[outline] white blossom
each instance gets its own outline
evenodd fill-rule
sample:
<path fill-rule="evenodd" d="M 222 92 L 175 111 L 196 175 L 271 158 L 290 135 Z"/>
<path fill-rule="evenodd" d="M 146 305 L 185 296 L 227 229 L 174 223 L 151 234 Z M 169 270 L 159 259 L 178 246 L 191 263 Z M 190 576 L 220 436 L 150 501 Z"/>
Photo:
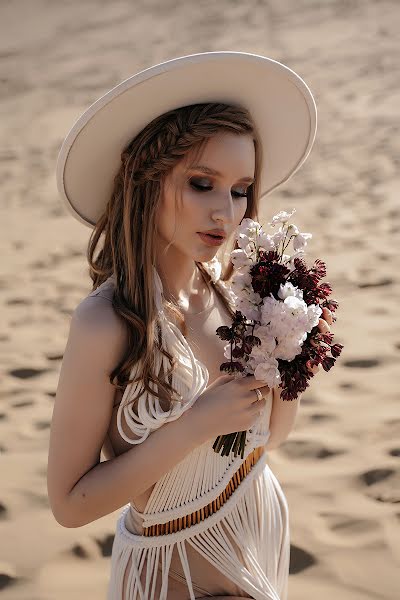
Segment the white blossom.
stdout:
<path fill-rule="evenodd" d="M 230 255 L 232 263 L 233 263 L 235 267 L 239 267 L 254 263 L 245 251 L 241 249 L 237 249 L 232 251 Z"/>
<path fill-rule="evenodd" d="M 285 231 L 281 228 L 274 234 L 273 234 L 272 238 L 271 238 L 274 245 L 277 248 L 285 236 Z"/>
<path fill-rule="evenodd" d="M 206 269 L 208 270 L 212 280 L 214 282 L 218 281 L 220 279 L 222 270 L 222 265 L 218 258 L 215 255 L 213 258 L 205 263 Z"/>
<path fill-rule="evenodd" d="M 293 247 L 295 251 L 302 249 L 307 245 L 307 240 L 312 238 L 312 234 L 310 233 L 299 233 L 293 240 Z"/>
<path fill-rule="evenodd" d="M 274 250 L 276 246 L 273 239 L 270 235 L 263 233 L 262 234 L 258 236 L 258 244 L 259 248 L 262 248 L 267 251 L 272 250 Z"/>
<path fill-rule="evenodd" d="M 261 227 L 259 223 L 249 218 L 245 218 L 237 228 L 236 233 L 237 236 L 241 234 L 243 234 L 247 236 L 252 238 L 256 235 L 260 227 Z"/>
<path fill-rule="evenodd" d="M 294 296 L 298 298 L 303 298 L 303 291 L 295 286 L 290 282 L 286 282 L 285 285 L 281 284 L 278 292 L 278 296 L 283 300 L 284 300 L 289 296 Z"/>
<path fill-rule="evenodd" d="M 268 224 L 273 226 L 278 223 L 286 223 L 296 211 L 296 210 L 294 207 L 290 213 L 289 213 L 285 211 L 281 211 L 274 215 L 271 222 L 268 222 L 270 223 Z"/>
<path fill-rule="evenodd" d="M 237 238 L 237 242 L 240 249 L 245 250 L 252 240 L 251 239 L 249 236 L 243 233 L 240 233 Z"/>
<path fill-rule="evenodd" d="M 231 287 L 236 295 L 240 295 L 244 293 L 247 289 L 251 288 L 251 283 L 252 279 L 249 271 L 246 272 L 238 271 L 232 277 Z"/>
<path fill-rule="evenodd" d="M 254 375 L 257 380 L 263 381 L 271 388 L 275 387 L 281 383 L 281 379 L 278 367 L 278 362 L 274 359 L 270 359 L 266 361 L 258 364 L 254 372 Z"/>
<path fill-rule="evenodd" d="M 256 304 L 252 302 L 248 298 L 244 297 L 238 297 L 235 303 L 236 309 L 242 313 L 247 319 L 255 320 L 259 320 L 260 316 L 260 310 Z"/>
<path fill-rule="evenodd" d="M 288 224 L 288 232 L 290 236 L 294 235 L 295 236 L 299 234 L 299 230 L 298 229 L 294 224 L 290 224 L 289 226 Z"/>
<path fill-rule="evenodd" d="M 260 248 L 266 251 L 278 249 L 284 239 L 293 241 L 293 253 L 282 254 L 281 261 L 291 272 L 294 268 L 294 258 L 304 255 L 304 249 L 312 235 L 308 233 L 301 233 L 295 225 L 286 223 L 296 211 L 279 211 L 268 225 L 280 225 L 279 229 L 272 235 L 265 233 L 260 223 L 249 218 L 243 219 L 236 231 L 236 236 L 238 248 L 231 252 L 230 257 L 235 269 L 231 284 L 228 288 L 235 310 L 240 311 L 248 321 L 254 321 L 253 334 L 260 339 L 260 344 L 253 346 L 247 360 L 242 362 L 245 373 L 252 373 L 259 380 L 266 382 L 271 388 L 280 384 L 281 380 L 277 359 L 291 361 L 300 353 L 308 334 L 318 323 L 322 310 L 317 304 L 307 305 L 303 297 L 303 290 L 288 281 L 280 285 L 276 298 L 271 294 L 264 298 L 252 288 L 251 268 L 258 260 L 258 252 Z M 224 347 L 224 356 L 230 360 L 231 346 L 229 342 Z"/>
<path fill-rule="evenodd" d="M 291 361 L 301 352 L 302 339 L 285 339 L 281 341 L 274 352 L 274 357 L 284 360 Z"/>

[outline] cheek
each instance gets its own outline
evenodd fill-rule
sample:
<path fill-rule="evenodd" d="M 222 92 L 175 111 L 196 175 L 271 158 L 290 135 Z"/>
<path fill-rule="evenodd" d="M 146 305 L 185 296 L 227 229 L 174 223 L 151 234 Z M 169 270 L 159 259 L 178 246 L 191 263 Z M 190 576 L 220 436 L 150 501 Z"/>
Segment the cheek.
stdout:
<path fill-rule="evenodd" d="M 204 209 L 196 196 L 193 192 L 182 190 L 182 203 L 178 192 L 176 200 L 173 192 L 167 190 L 160 202 L 156 219 L 158 231 L 163 238 L 169 241 L 181 238 L 189 229 L 193 230 L 195 224 L 201 222 Z"/>
<path fill-rule="evenodd" d="M 248 202 L 247 198 L 237 199 L 235 206 L 235 223 L 240 224 L 246 213 Z"/>
<path fill-rule="evenodd" d="M 182 202 L 181 207 L 178 203 L 177 214 L 180 224 L 184 225 L 185 223 L 190 224 L 199 220 L 199 218 L 203 220 L 209 209 L 206 201 L 201 195 L 190 189 L 184 189 L 182 193 Z"/>

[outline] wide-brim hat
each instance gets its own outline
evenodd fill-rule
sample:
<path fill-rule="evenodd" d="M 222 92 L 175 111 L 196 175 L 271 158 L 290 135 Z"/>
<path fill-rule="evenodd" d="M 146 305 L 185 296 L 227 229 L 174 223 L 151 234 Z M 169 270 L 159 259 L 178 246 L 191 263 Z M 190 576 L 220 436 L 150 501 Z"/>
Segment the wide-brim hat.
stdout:
<path fill-rule="evenodd" d="M 260 180 L 261 197 L 265 196 L 289 179 L 302 165 L 312 149 L 317 129 L 317 112 L 313 94 L 300 76 L 284 64 L 267 57 L 249 53 L 232 51 L 215 51 L 178 57 L 147 68 L 126 79 L 95 101 L 77 120 L 65 138 L 58 155 L 56 171 L 57 187 L 70 213 L 86 226 L 93 227 L 103 212 L 111 196 L 115 177 L 120 167 L 122 150 L 151 120 L 168 111 L 188 105 L 207 102 L 218 102 L 241 106 L 249 110 L 261 140 L 263 156 Z"/>

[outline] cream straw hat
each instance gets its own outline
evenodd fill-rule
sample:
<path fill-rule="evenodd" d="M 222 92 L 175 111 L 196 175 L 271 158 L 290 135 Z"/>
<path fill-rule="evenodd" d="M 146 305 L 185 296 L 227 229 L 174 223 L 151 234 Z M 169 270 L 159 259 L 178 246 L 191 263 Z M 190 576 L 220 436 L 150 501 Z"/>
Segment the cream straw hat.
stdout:
<path fill-rule="evenodd" d="M 75 123 L 62 144 L 57 161 L 56 173 L 58 189 L 70 213 L 85 225 L 92 227 L 103 212 L 112 192 L 114 178 L 120 167 L 122 149 L 151 121 L 167 111 L 187 105 L 208 102 L 219 102 L 242 106 L 249 110 L 262 141 L 263 153 L 260 188 L 263 197 L 290 178 L 306 160 L 314 143 L 317 126 L 317 111 L 312 93 L 301 77 L 288 67 L 268 57 L 237 51 L 217 51 L 188 55 L 166 61 L 141 71 L 125 80 L 102 96 L 89 107 Z"/>

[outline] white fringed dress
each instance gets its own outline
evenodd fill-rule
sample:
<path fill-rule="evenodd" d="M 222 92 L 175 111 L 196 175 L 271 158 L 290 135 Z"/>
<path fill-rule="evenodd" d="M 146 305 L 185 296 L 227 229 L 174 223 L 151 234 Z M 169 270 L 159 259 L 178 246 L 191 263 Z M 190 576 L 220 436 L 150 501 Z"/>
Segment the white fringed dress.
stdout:
<path fill-rule="evenodd" d="M 280 485 L 267 464 L 265 446 L 269 437 L 269 420 L 272 404 L 271 391 L 264 412 L 247 434 L 244 458 L 231 454 L 223 457 L 212 449 L 214 438 L 197 447 L 156 483 L 143 512 L 137 514 L 143 519 L 144 535 L 134 534 L 126 528 L 127 511 L 137 511 L 131 504 L 124 506 L 118 519 L 112 551 L 110 576 L 107 600 L 122 600 L 124 573 L 127 585 L 125 600 L 168 600 L 168 577 L 173 549 L 177 548 L 190 600 L 196 599 L 187 552 L 188 544 L 199 553 L 226 577 L 252 598 L 259 600 L 287 600 L 290 550 L 288 505 Z M 173 356 L 179 356 L 179 367 L 172 375 L 172 385 L 183 397 L 183 402 L 174 404 L 169 412 L 163 412 L 157 398 L 146 392 L 141 395 L 135 413 L 125 404 L 137 390 L 137 386 L 127 386 L 118 410 L 117 423 L 120 435 L 131 444 L 140 443 L 165 423 L 174 420 L 191 407 L 208 385 L 209 374 L 206 366 L 195 357 L 187 341 L 176 326 L 168 320 L 163 308 L 161 279 L 155 269 L 156 299 L 163 344 Z M 220 266 L 215 259 L 204 265 L 229 302 L 233 300 L 232 293 L 219 278 Z M 121 427 L 122 414 L 126 423 L 138 438 L 129 438 Z M 168 366 L 166 358 L 158 351 L 158 370 L 165 360 L 164 373 Z M 161 590 L 157 599 L 155 594 L 156 579 L 161 576 Z M 136 375 L 134 366 L 130 376 Z"/>

